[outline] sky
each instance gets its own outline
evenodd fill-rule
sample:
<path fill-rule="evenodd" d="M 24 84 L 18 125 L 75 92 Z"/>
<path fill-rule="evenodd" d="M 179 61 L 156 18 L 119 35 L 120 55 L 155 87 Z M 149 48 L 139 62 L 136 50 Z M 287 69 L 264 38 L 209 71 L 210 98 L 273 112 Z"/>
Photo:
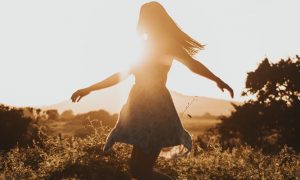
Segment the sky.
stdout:
<path fill-rule="evenodd" d="M 43 1 L 37 0 L 12 0 L 8 1 L 0 1 L 0 103 L 17 106 L 30 106 L 54 104 L 68 99 L 75 90 L 99 81 L 116 72 L 124 70 L 133 60 L 137 58 L 140 50 L 140 41 L 137 36 L 136 29 L 140 6 L 146 1 L 100 0 L 94 1 L 60 0 Z M 300 1 L 296 0 L 225 0 L 206 0 L 168 1 L 159 1 L 180 27 L 193 38 L 206 45 L 205 50 L 199 52 L 196 57 L 201 62 L 233 88 L 236 95 L 234 101 L 242 101 L 241 93 L 244 88 L 247 72 L 254 70 L 262 59 L 268 57 L 273 63 L 282 58 L 292 57 L 300 53 L 300 10 Z M 223 93 L 216 87 L 215 83 L 193 74 L 181 64 L 175 61 L 169 75 L 167 86 L 170 90 L 193 96 L 203 96 L 226 99 L 230 98 L 228 93 Z M 134 80 L 132 77 L 118 85 L 123 89 L 129 89 Z"/>

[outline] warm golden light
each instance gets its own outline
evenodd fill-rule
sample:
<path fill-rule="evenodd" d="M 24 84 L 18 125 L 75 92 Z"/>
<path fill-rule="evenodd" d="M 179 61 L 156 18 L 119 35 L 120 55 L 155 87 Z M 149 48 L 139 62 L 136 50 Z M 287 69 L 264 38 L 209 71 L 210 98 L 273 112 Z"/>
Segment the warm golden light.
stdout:
<path fill-rule="evenodd" d="M 45 1 L 37 0 L 15 0 L 11 1 L 0 1 L 0 179 L 149 179 L 297 179 L 300 175 L 299 113 L 300 105 L 300 47 L 299 0 L 237 0 L 215 1 L 196 0 L 180 1 L 147 0 L 132 1 L 108 0 L 104 1 L 58 0 Z"/>
<path fill-rule="evenodd" d="M 143 59 L 143 56 L 145 56 L 146 47 L 145 46 L 147 38 L 147 35 L 145 34 L 144 33 L 141 37 L 136 35 L 135 37 L 134 34 L 131 38 L 130 42 L 131 42 L 126 48 L 128 51 L 133 53 L 127 55 L 123 55 L 128 58 L 124 59 L 123 58 L 123 62 L 124 66 L 121 71 L 121 75 L 120 79 L 126 78 L 130 72 L 133 67 L 138 65 Z M 122 94 L 126 96 L 126 94 L 123 94 L 122 92 Z M 128 85 L 126 86 L 130 86 L 132 85 Z M 127 93 L 127 92 L 128 91 L 124 92 Z M 128 88 L 130 87 L 125 87 Z"/>
<path fill-rule="evenodd" d="M 1 83 L 0 94 L 0 103 L 15 105 L 41 105 L 54 104 L 68 99 L 70 95 L 74 90 L 98 81 L 116 72 L 122 71 L 134 64 L 142 54 L 141 38 L 137 36 L 136 29 L 140 7 L 145 1 L 120 2 L 112 1 L 96 1 L 89 3 L 74 1 L 71 6 L 68 1 L 55 1 L 51 3 L 31 1 L 0 1 L 0 20 L 1 24 L 0 33 L 0 59 L 1 63 L 0 70 Z M 243 3 L 233 0 L 219 2 L 217 7 L 214 2 L 194 0 L 187 2 L 162 1 L 162 3 L 172 17 L 180 27 L 194 38 L 207 46 L 196 56 L 200 61 L 231 85 L 236 92 L 236 100 L 242 100 L 238 96 L 244 87 L 246 72 L 255 68 L 260 60 L 267 56 L 272 60 L 294 55 L 299 52 L 299 37 L 300 27 L 297 23 L 299 15 L 299 1 L 275 1 L 247 1 Z M 206 96 L 229 99 L 228 95 L 219 91 L 214 84 L 188 72 L 185 67 L 175 61 L 169 73 L 168 88 L 189 95 Z"/>

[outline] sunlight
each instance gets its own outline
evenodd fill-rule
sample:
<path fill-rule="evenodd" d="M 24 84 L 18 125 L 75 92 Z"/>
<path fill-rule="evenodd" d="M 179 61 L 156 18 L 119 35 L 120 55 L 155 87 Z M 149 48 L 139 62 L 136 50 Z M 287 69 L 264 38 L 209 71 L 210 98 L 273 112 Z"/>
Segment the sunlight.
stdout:
<path fill-rule="evenodd" d="M 232 0 L 215 2 L 194 0 L 188 1 L 83 1 L 75 0 L 59 1 L 18 0 L 14 1 L 0 1 L 0 78 L 0 179 L 119 179 L 298 179 L 300 172 L 299 120 L 300 116 L 300 37 L 299 12 L 300 1 L 268 1 L 250 0 L 244 1 Z"/>
<path fill-rule="evenodd" d="M 127 61 L 129 61 L 129 65 L 132 66 L 137 65 L 142 59 L 142 58 L 145 54 L 146 48 L 145 46 L 147 38 L 147 34 L 143 34 L 142 36 L 138 36 L 138 35 L 132 37 L 132 47 L 129 47 L 133 49 L 132 58 Z"/>
<path fill-rule="evenodd" d="M 145 44 L 147 39 L 147 35 L 145 34 L 141 36 L 138 36 L 137 34 L 133 34 L 128 40 L 130 43 L 125 47 L 126 53 L 122 55 L 124 59 L 121 61 L 123 67 L 122 68 L 120 79 L 123 79 L 127 77 L 131 70 L 131 68 L 141 62 L 142 59 L 145 54 L 145 49 L 146 51 Z M 132 78 L 128 78 L 130 79 L 124 81 L 120 87 L 118 88 L 118 92 L 119 98 L 116 98 L 115 101 L 120 107 L 125 103 L 131 87 L 132 87 L 133 83 L 133 82 Z"/>
<path fill-rule="evenodd" d="M 142 42 L 146 35 L 138 37 L 135 31 L 141 1 L 132 1 L 129 5 L 121 0 L 116 7 L 116 1 L 95 1 L 88 3 L 77 1 L 71 5 L 68 1 L 59 1 L 48 4 L 44 2 L 35 5 L 35 1 L 14 3 L 14 1 L 0 1 L 0 20 L 1 24 L 0 35 L 0 46 L 1 50 L 0 57 L 1 64 L 0 71 L 1 80 L 0 99 L 1 103 L 21 106 L 54 104 L 67 99 L 74 90 L 105 78 L 114 72 L 128 68 L 137 62 L 143 53 Z M 299 2 L 295 1 L 287 3 L 283 1 L 277 1 L 269 7 L 270 3 L 249 1 L 248 3 L 236 3 L 235 1 L 223 2 L 217 8 L 214 3 L 194 0 L 188 3 L 165 1 L 163 3 L 175 21 L 194 38 L 207 45 L 204 51 L 199 52 L 199 60 L 234 87 L 237 93 L 236 100 L 242 100 L 238 93 L 243 90 L 247 71 L 255 68 L 260 59 L 266 55 L 273 60 L 283 57 L 291 56 L 299 52 L 299 34 L 300 28 L 297 24 Z M 178 63 L 173 64 L 168 81 L 169 88 L 189 95 L 208 96 L 217 98 L 228 99 L 227 93 L 222 93 L 211 83 L 194 76 Z M 189 17 L 205 17 L 199 21 L 190 20 Z M 190 7 L 197 7 L 197 11 L 191 11 Z M 12 72 L 17 72 L 21 75 L 13 75 Z M 282 43 L 273 43 L 274 39 Z M 65 87 L 64 91 L 56 87 Z M 194 82 L 192 88 L 189 82 Z M 202 82 L 209 84 L 204 86 Z M 265 13 L 266 8 L 270 11 Z"/>
<path fill-rule="evenodd" d="M 128 53 L 124 56 L 128 58 L 123 61 L 124 62 L 124 66 L 126 70 L 122 73 L 121 79 L 125 76 L 127 75 L 131 68 L 132 67 L 137 65 L 142 59 L 145 54 L 145 49 L 146 51 L 145 45 L 147 38 L 147 34 L 143 34 L 142 36 L 137 36 L 139 35 L 132 36 L 130 41 L 131 43 L 126 47 L 125 47 L 127 52 L 125 53 Z"/>

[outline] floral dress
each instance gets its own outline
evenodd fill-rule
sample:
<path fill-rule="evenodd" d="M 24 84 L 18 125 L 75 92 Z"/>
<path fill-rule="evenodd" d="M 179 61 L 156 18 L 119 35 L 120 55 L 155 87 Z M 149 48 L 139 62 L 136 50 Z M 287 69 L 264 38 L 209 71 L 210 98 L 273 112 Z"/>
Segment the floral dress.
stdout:
<path fill-rule="evenodd" d="M 163 56 L 159 55 L 153 56 L 153 55 L 143 60 L 144 61 L 132 68 L 132 72 L 135 77 L 135 83 L 132 88 L 126 103 L 122 108 L 119 115 L 117 123 L 108 136 L 103 150 L 107 150 L 111 148 L 115 142 L 127 143 L 138 147 L 146 153 L 151 153 L 159 151 L 161 148 L 182 145 L 189 151 L 191 150 L 192 146 L 191 136 L 189 134 L 183 127 L 175 108 L 169 91 L 166 87 L 167 75 L 170 69 L 171 65 L 162 63 Z"/>

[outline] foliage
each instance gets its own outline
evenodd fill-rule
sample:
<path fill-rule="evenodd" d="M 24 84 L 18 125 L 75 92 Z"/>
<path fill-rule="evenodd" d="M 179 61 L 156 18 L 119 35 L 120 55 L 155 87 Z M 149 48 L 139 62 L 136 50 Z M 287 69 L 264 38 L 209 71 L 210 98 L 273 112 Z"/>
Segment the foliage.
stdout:
<path fill-rule="evenodd" d="M 33 179 L 130 179 L 130 175 L 128 169 L 128 160 L 130 156 L 131 146 L 123 144 L 116 144 L 113 149 L 107 152 L 102 151 L 106 138 L 110 128 L 103 126 L 96 127 L 91 125 L 94 130 L 90 137 L 82 138 L 77 138 L 71 137 L 67 138 L 55 137 L 44 137 L 44 147 L 36 146 L 25 148 L 15 147 L 8 152 L 0 155 L 0 178 Z M 193 151 L 187 157 L 170 159 L 159 158 L 157 166 L 155 167 L 177 179 L 250 179 L 295 179 L 299 170 L 300 158 L 295 152 L 285 146 L 278 155 L 265 155 L 260 150 L 254 149 L 249 146 L 242 146 L 228 150 L 222 150 L 221 145 L 216 141 L 218 137 L 212 136 L 208 139 L 205 150 L 198 141 L 194 141 Z"/>
<path fill-rule="evenodd" d="M 65 119 L 72 119 L 74 116 L 74 114 L 72 110 L 67 110 L 63 112 L 62 113 L 60 116 L 60 118 Z"/>
<path fill-rule="evenodd" d="M 104 126 L 113 127 L 116 123 L 118 116 L 117 114 L 112 114 L 112 115 L 108 112 L 104 110 L 100 110 L 96 111 L 91 111 L 86 113 L 80 114 L 77 115 L 70 119 L 66 119 L 62 118 L 61 120 L 65 120 L 67 121 L 66 126 L 77 127 L 85 127 L 83 128 L 77 129 L 74 134 L 74 136 L 79 137 L 85 137 L 91 135 L 94 131 L 95 130 L 91 127 L 99 127 Z"/>
<path fill-rule="evenodd" d="M 73 113 L 70 109 L 66 111 L 60 115 L 57 110 L 53 109 L 44 111 L 40 109 L 30 108 L 32 107 L 18 108 L 10 107 L 0 104 L 0 150 L 8 150 L 17 145 L 18 143 L 19 147 L 33 146 L 33 139 L 37 145 L 42 146 L 44 141 L 41 141 L 41 136 L 51 135 L 55 132 L 48 126 L 52 123 L 66 121 L 65 124 L 71 127 L 86 127 L 79 130 L 75 132 L 75 136 L 80 137 L 85 137 L 91 134 L 93 131 L 90 125 L 97 127 L 104 125 L 109 127 L 113 127 L 117 120 L 117 114 L 110 115 L 107 111 L 103 110 L 93 111 L 86 113 L 75 115 Z"/>
<path fill-rule="evenodd" d="M 30 148 L 25 148 L 15 147 L 1 157 L 3 167 L 0 167 L 2 175 L 7 178 L 18 178 L 22 179 L 25 178 L 34 179 L 47 178 L 51 179 L 74 178 L 79 179 L 83 178 L 88 179 L 129 179 L 129 175 L 125 172 L 126 168 L 124 165 L 126 164 L 124 158 L 128 156 L 128 154 L 117 154 L 121 156 L 119 158 L 115 152 L 106 153 L 101 150 L 103 146 L 109 129 L 103 126 L 103 127 L 97 129 L 96 133 L 84 139 L 71 137 L 67 138 L 55 137 L 44 137 L 44 147 L 35 145 Z M 123 146 L 115 147 L 123 153 L 127 151 L 122 150 Z"/>
<path fill-rule="evenodd" d="M 292 106 L 299 105 L 300 87 L 300 57 L 298 56 L 294 59 L 289 58 L 286 60 L 281 59 L 278 63 L 270 63 L 267 58 L 263 60 L 255 71 L 249 73 L 246 82 L 246 89 L 242 95 L 256 95 L 257 99 L 255 101 L 265 105 L 269 105 L 277 101 L 281 102 L 285 102 L 285 106 Z"/>
<path fill-rule="evenodd" d="M 38 123 L 44 118 L 41 113 L 41 110 L 37 109 L 29 108 L 20 109 L 8 107 L 9 106 L 0 105 L 0 125 L 1 123 L 0 130 L 0 150 L 8 150 L 13 147 L 18 143 L 21 148 L 28 145 L 32 145 L 32 141 L 34 140 L 38 143 L 40 142 L 41 132 L 42 127 Z"/>
<path fill-rule="evenodd" d="M 278 152 L 285 145 L 292 147 L 299 152 L 300 150 L 300 142 L 298 138 L 300 137 L 300 57 L 298 56 L 294 59 L 280 60 L 278 63 L 270 63 L 267 58 L 261 62 L 256 70 L 248 73 L 248 76 L 246 82 L 246 88 L 242 95 L 247 96 L 257 96 L 247 101 L 243 105 L 237 106 L 235 104 L 235 110 L 230 117 L 222 117 L 222 122 L 218 128 L 221 135 L 222 144 L 226 147 L 232 147 L 238 138 L 242 143 L 246 143 L 254 147 L 262 148 L 266 152 Z"/>
<path fill-rule="evenodd" d="M 97 111 L 91 111 L 87 113 L 77 115 L 72 119 L 75 120 L 83 120 L 83 125 L 90 125 L 90 121 L 88 120 L 97 120 L 92 122 L 94 127 L 95 125 L 96 127 L 104 125 L 109 127 L 113 127 L 116 123 L 118 115 L 116 114 L 110 115 L 109 112 L 108 112 L 104 110 L 99 110 Z M 102 121 L 99 121 L 100 120 Z"/>
<path fill-rule="evenodd" d="M 60 117 L 59 112 L 58 114 L 58 110 L 54 109 L 48 109 L 50 110 L 46 110 L 46 113 L 48 117 L 47 118 L 47 119 L 56 120 Z"/>

